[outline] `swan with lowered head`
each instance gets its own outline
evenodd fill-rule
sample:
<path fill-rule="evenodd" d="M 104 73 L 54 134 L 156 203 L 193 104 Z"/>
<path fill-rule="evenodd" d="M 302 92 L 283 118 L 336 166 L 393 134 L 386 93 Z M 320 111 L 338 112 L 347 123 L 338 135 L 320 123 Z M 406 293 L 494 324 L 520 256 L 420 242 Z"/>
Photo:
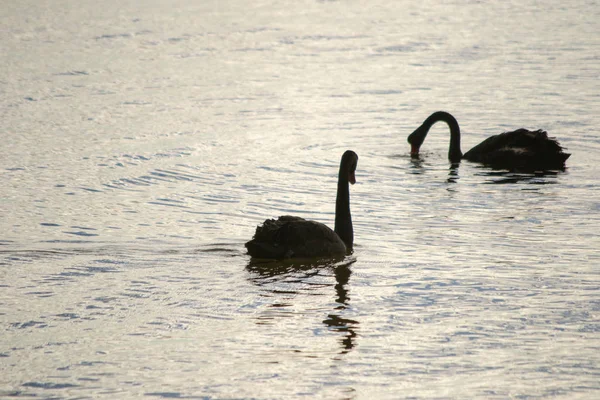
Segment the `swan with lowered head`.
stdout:
<path fill-rule="evenodd" d="M 408 137 L 408 141 L 411 145 L 411 156 L 417 156 L 420 148 L 432 125 L 439 121 L 446 122 L 450 129 L 450 145 L 448 157 L 452 163 L 458 163 L 462 159 L 482 163 L 496 169 L 502 169 L 532 171 L 564 169 L 566 161 L 571 154 L 565 153 L 559 143 L 553 138 L 549 138 L 546 132 L 542 130 L 532 131 L 523 128 L 513 131 L 491 136 L 467 152 L 463 156 L 460 145 L 460 129 L 457 121 L 450 113 L 439 111 L 432 114 Z"/>
<path fill-rule="evenodd" d="M 274 259 L 325 257 L 344 256 L 353 249 L 353 229 L 350 211 L 349 194 L 349 183 L 354 184 L 358 157 L 355 152 L 348 150 L 343 155 L 340 163 L 337 192 L 334 230 L 321 223 L 293 216 L 281 216 L 277 220 L 267 219 L 262 225 L 257 227 L 253 239 L 245 244 L 249 255 L 255 258 Z"/>

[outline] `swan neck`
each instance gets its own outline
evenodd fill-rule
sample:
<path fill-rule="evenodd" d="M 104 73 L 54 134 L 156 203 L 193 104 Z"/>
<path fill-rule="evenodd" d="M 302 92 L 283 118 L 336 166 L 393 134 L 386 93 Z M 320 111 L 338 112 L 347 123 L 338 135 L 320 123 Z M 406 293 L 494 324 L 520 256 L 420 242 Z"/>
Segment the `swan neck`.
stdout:
<path fill-rule="evenodd" d="M 450 143 L 448 157 L 451 162 L 458 162 L 462 159 L 461 144 L 461 137 L 459 125 L 456 119 L 450 114 L 446 112 L 440 111 L 433 114 L 425 121 L 424 125 L 427 124 L 428 129 L 435 123 L 439 121 L 443 121 L 449 126 L 450 130 Z"/>
<path fill-rule="evenodd" d="M 334 231 L 343 241 L 348 249 L 351 249 L 353 245 L 353 228 L 350 210 L 349 187 L 347 172 L 345 168 L 341 167 L 338 180 L 335 217 L 335 224 Z"/>

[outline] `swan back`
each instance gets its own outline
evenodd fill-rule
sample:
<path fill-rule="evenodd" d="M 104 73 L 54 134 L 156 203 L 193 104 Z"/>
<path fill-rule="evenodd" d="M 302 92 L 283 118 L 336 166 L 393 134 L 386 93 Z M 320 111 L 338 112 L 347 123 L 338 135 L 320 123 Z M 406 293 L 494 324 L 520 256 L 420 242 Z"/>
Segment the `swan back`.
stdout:
<path fill-rule="evenodd" d="M 345 255 L 347 250 L 343 241 L 335 232 L 325 225 L 316 221 L 312 221 L 293 216 L 282 216 L 277 219 L 267 219 L 262 226 L 258 226 L 252 240 L 245 244 L 251 257 L 270 259 L 299 258 L 309 258 L 321 256 L 330 256 Z"/>
<path fill-rule="evenodd" d="M 472 161 L 483 163 L 494 168 L 499 168 L 517 170 L 541 170 L 564 169 L 564 163 L 571 155 L 563 152 L 563 148 L 555 138 L 549 138 L 547 132 L 542 130 L 532 131 L 522 128 L 517 130 L 496 135 L 490 137 L 464 154 L 463 158 Z"/>

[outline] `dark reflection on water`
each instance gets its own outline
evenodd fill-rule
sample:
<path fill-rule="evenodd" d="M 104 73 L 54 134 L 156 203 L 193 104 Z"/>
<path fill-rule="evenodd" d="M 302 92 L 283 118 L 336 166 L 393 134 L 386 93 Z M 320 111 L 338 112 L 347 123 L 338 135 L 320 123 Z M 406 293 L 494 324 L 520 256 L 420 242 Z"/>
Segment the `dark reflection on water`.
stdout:
<path fill-rule="evenodd" d="M 253 283 L 259 286 L 263 286 L 279 282 L 288 281 L 301 282 L 319 274 L 321 268 L 330 266 L 331 261 L 324 261 L 308 262 L 284 260 L 280 261 L 259 261 L 251 260 L 246 268 L 251 274 L 250 279 Z"/>
<path fill-rule="evenodd" d="M 358 321 L 345 318 L 335 313 L 331 313 L 323 322 L 327 326 L 343 334 L 343 338 L 341 339 L 342 349 L 341 353 L 344 354 L 351 350 L 355 345 L 354 341 L 357 335 L 355 329 L 359 323 Z M 347 285 L 352 272 L 349 266 L 353 261 L 351 263 L 343 264 L 334 267 L 334 272 L 336 280 L 335 288 L 337 296 L 336 301 L 339 305 L 334 309 L 340 312 L 346 309 L 349 301 Z"/>
<path fill-rule="evenodd" d="M 458 179 L 460 178 L 458 174 L 459 167 L 459 163 L 452 163 L 450 167 L 447 182 L 450 183 L 457 183 Z"/>
<path fill-rule="evenodd" d="M 505 184 L 524 183 L 537 185 L 556 184 L 556 178 L 561 174 L 565 173 L 566 169 L 560 170 L 528 171 L 513 171 L 493 169 L 484 165 L 476 165 L 477 171 L 474 175 L 489 178 L 482 182 L 486 184 Z M 412 155 L 410 159 L 409 173 L 420 175 L 427 172 L 426 158 L 419 155 Z M 446 183 L 457 183 L 460 178 L 459 174 L 459 170 L 461 163 L 451 163 L 449 169 L 448 177 Z"/>
<path fill-rule="evenodd" d="M 553 184 L 558 183 L 555 179 L 560 173 L 557 171 L 543 171 L 532 173 L 521 173 L 505 171 L 487 170 L 477 175 L 491 178 L 483 182 L 487 184 L 501 184 L 524 183 L 540 185 Z"/>
<path fill-rule="evenodd" d="M 414 174 L 421 174 L 425 171 L 424 168 L 424 160 L 418 156 L 411 156 L 410 160 L 411 164 L 410 168 L 410 172 Z"/>
<path fill-rule="evenodd" d="M 335 277 L 335 282 L 334 286 L 337 304 L 332 311 L 323 322 L 327 328 L 343 335 L 340 341 L 341 347 L 340 354 L 345 354 L 354 348 L 357 335 L 356 329 L 360 322 L 343 317 L 343 311 L 349 307 L 348 284 L 352 272 L 350 267 L 357 259 L 352 259 L 306 261 L 250 261 L 246 268 L 250 274 L 249 280 L 259 286 L 266 286 L 280 282 L 295 283 L 301 286 L 305 285 L 314 286 L 310 279 L 323 274 L 323 270 L 332 271 Z M 282 293 L 281 289 L 275 286 L 268 289 L 272 294 Z M 331 284 L 323 284 L 318 287 L 331 286 Z"/>

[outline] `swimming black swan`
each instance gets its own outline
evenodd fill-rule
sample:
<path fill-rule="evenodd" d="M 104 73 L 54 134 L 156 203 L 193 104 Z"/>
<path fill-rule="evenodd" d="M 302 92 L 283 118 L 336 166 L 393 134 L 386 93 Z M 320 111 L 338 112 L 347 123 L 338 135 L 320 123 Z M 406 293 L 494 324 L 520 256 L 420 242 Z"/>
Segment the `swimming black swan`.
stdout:
<path fill-rule="evenodd" d="M 417 156 L 421 145 L 432 125 L 439 121 L 445 121 L 450 128 L 451 137 L 448 158 L 453 163 L 458 163 L 462 159 L 482 163 L 496 169 L 503 169 L 529 171 L 564 169 L 566 161 L 571 154 L 564 153 L 562 148 L 554 138 L 549 138 L 544 130 L 530 131 L 522 128 L 511 132 L 507 132 L 492 136 L 482 142 L 463 155 L 460 146 L 460 129 L 457 121 L 450 113 L 439 111 L 432 114 L 408 137 L 408 141 L 411 145 L 411 156 Z"/>
<path fill-rule="evenodd" d="M 352 250 L 353 244 L 353 229 L 350 210 L 349 195 L 349 183 L 354 184 L 358 157 L 355 152 L 348 150 L 342 156 L 339 172 L 335 216 L 335 229 L 333 230 L 321 223 L 293 216 L 281 216 L 277 220 L 267 219 L 262 226 L 257 227 L 253 239 L 245 244 L 249 254 L 254 258 L 273 259 L 327 257 L 343 256 Z"/>

